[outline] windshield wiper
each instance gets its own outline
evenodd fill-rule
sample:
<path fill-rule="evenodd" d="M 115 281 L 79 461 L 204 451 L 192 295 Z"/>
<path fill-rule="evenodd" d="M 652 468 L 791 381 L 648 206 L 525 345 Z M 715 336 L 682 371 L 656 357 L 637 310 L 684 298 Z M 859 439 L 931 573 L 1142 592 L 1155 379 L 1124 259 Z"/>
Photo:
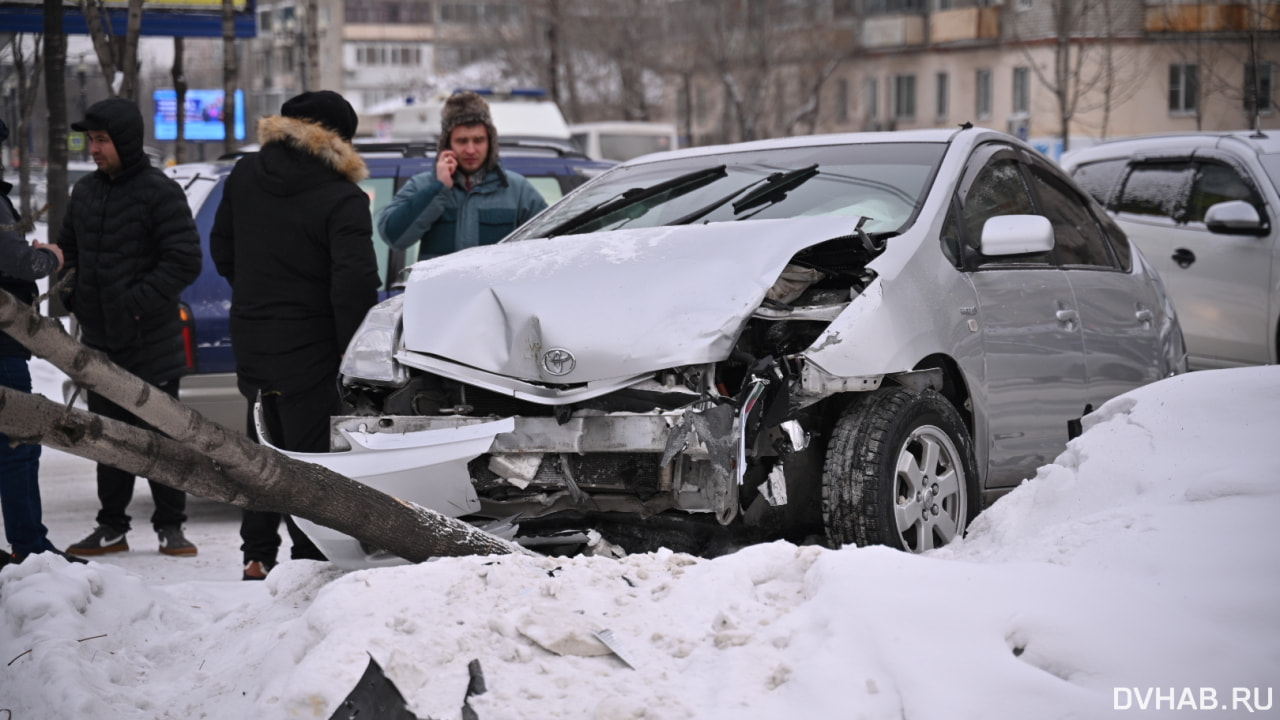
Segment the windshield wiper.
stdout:
<path fill-rule="evenodd" d="M 735 214 L 739 214 L 752 207 L 779 199 L 788 192 L 818 174 L 818 163 L 810 166 L 790 171 L 786 173 L 777 173 L 770 177 L 766 184 L 757 188 L 749 194 L 735 202 L 732 207 Z"/>
<path fill-rule="evenodd" d="M 709 214 L 734 198 L 748 193 L 733 205 L 734 214 L 739 214 L 745 209 L 753 207 L 792 189 L 818 173 L 818 163 L 810 166 L 785 172 L 775 172 L 765 178 L 738 189 L 715 201 L 667 224 L 672 225 L 689 224 Z"/>
<path fill-rule="evenodd" d="M 670 191 L 674 198 L 728 175 L 724 164 L 694 171 L 645 188 L 631 188 L 560 223 L 547 232 L 543 237 L 550 237 L 568 233 L 593 221 L 602 218 L 650 198 Z"/>

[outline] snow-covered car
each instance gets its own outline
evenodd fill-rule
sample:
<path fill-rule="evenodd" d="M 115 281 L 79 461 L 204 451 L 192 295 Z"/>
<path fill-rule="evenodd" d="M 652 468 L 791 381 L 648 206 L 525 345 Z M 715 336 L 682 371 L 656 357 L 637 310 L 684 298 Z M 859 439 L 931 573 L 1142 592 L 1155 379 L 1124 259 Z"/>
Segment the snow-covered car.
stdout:
<path fill-rule="evenodd" d="M 1185 370 L 1186 353 L 1175 314 L 1155 272 L 1102 209 L 1032 148 L 1001 132 L 966 129 L 817 136 L 682 150 L 637 158 L 595 178 L 494 246 L 471 249 L 413 265 L 403 293 L 372 309 L 346 352 L 341 372 L 350 414 L 335 419 L 332 453 L 290 455 L 323 464 L 394 496 L 469 521 L 501 527 L 523 544 L 604 541 L 632 552 L 665 547 L 710 555 L 739 543 L 773 538 L 929 550 L 960 536 L 981 507 L 1057 457 L 1089 411 L 1127 390 Z M 333 563 L 350 568 L 402 562 L 337 531 L 300 521 Z"/>

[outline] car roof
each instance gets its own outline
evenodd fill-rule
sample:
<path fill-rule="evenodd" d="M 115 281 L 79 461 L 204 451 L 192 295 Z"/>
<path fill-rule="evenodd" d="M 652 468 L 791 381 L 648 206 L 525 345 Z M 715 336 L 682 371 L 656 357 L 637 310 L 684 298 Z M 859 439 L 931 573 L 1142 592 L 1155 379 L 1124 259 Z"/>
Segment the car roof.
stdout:
<path fill-rule="evenodd" d="M 1061 159 L 1062 167 L 1071 167 L 1082 163 L 1109 159 L 1128 158 L 1145 154 L 1166 155 L 1183 151 L 1234 147 L 1238 150 L 1260 155 L 1280 153 L 1280 134 L 1274 131 L 1269 134 L 1259 131 L 1224 131 L 1218 132 L 1169 133 L 1145 135 L 1107 140 L 1092 146 L 1067 152 Z"/>

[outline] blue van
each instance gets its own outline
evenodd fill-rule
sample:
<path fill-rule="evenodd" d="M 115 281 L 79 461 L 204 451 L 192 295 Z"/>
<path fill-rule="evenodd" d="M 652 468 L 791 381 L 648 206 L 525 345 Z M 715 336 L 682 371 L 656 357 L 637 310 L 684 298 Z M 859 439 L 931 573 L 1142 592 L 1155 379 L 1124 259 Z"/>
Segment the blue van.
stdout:
<path fill-rule="evenodd" d="M 246 406 L 235 385 L 235 363 L 229 334 L 230 285 L 218 274 L 209 253 L 209 238 L 226 179 L 235 162 L 235 156 L 213 162 L 177 165 L 164 171 L 185 189 L 202 241 L 204 260 L 201 276 L 181 295 L 188 364 L 192 372 L 182 379 L 180 399 L 203 415 L 234 430 L 245 431 Z M 520 140 L 501 140 L 500 147 L 503 166 L 526 177 L 551 205 L 563 195 L 615 164 L 591 160 L 570 144 L 556 141 Z M 435 141 L 359 141 L 355 142 L 368 166 L 371 176 L 360 183 L 370 196 L 374 218 L 409 178 L 434 167 Z M 375 224 L 374 232 L 383 299 L 394 291 L 401 270 L 417 260 L 417 245 L 404 251 L 393 250 L 382 241 Z"/>

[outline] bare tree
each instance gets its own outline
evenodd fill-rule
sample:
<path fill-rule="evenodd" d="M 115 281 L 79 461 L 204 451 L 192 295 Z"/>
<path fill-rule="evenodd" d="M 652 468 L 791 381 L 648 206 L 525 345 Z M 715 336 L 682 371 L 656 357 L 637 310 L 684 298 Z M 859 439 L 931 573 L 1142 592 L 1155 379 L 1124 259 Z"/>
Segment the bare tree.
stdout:
<path fill-rule="evenodd" d="M 41 74 L 44 69 L 41 51 L 41 39 L 37 37 L 31 39 L 31 50 L 25 50 L 27 35 L 15 34 L 8 45 L 16 77 L 18 106 L 15 126 L 13 132 L 16 142 L 11 142 L 17 153 L 19 165 L 20 211 L 25 223 L 32 224 L 45 209 L 39 207 L 34 214 L 31 205 L 30 154 L 28 144 L 25 140 L 30 132 L 31 117 L 38 95 Z"/>
<path fill-rule="evenodd" d="M 184 38 L 176 35 L 173 39 L 174 58 L 171 74 L 175 92 L 175 114 L 176 126 L 174 159 L 177 164 L 185 163 L 187 147 L 185 132 L 186 102 L 186 96 L 188 88 L 184 65 L 185 45 Z"/>
<path fill-rule="evenodd" d="M 85 18 L 98 62 L 109 92 L 114 95 L 116 91 L 116 68 L 114 47 L 112 41 L 112 36 L 106 23 L 110 19 L 105 17 L 106 13 L 100 0 L 79 0 L 81 10 Z"/>
<path fill-rule="evenodd" d="M 1049 0 L 1036 11 L 1012 15 L 1013 34 L 1037 81 L 1053 95 L 1058 123 L 1056 130 L 1064 152 L 1069 149 L 1071 130 L 1077 116 L 1093 110 L 1105 108 L 1103 127 L 1104 134 L 1110 110 L 1133 96 L 1138 89 L 1143 68 L 1134 68 L 1127 74 L 1120 69 L 1127 65 L 1117 52 L 1113 42 L 1120 31 L 1111 0 Z M 1051 61 L 1047 69 L 1037 62 L 1033 50 L 1037 43 L 1047 38 L 1051 45 Z"/>
<path fill-rule="evenodd" d="M 352 536 L 414 562 L 438 556 L 511 553 L 517 547 L 464 523 L 389 496 L 318 465 L 299 462 L 208 420 L 165 393 L 116 366 L 101 352 L 85 347 L 72 339 L 58 322 L 42 316 L 7 292 L 0 291 L 0 329 L 69 375 L 77 383 L 120 405 L 165 434 L 138 428 L 11 389 L 0 387 L 0 430 L 16 442 L 44 444 L 138 474 L 197 495 L 249 509 L 289 513 Z"/>
<path fill-rule="evenodd" d="M 47 215 L 50 241 L 55 239 L 65 216 L 69 200 L 68 174 L 66 169 L 68 157 L 67 143 L 68 131 L 65 76 L 67 43 L 65 34 L 63 9 L 60 0 L 43 0 L 44 32 L 44 61 L 46 96 L 48 115 L 48 157 L 46 181 L 49 210 Z M 62 312 L 62 307 L 58 301 L 50 301 L 55 312 Z"/>
<path fill-rule="evenodd" d="M 236 91 L 238 84 L 238 67 L 235 43 L 234 0 L 222 0 L 223 78 L 223 99 L 222 116 L 224 132 L 224 152 L 229 154 L 235 151 L 237 144 L 235 133 L 236 99 Z"/>
<path fill-rule="evenodd" d="M 138 75 L 141 68 L 137 58 L 137 49 L 141 28 L 143 5 L 144 0 L 129 0 L 125 38 L 121 53 L 122 80 L 119 95 L 130 100 L 137 101 L 138 85 Z"/>
<path fill-rule="evenodd" d="M 144 0 L 129 0 L 127 12 L 125 37 L 116 36 L 112 30 L 109 15 L 103 0 L 78 0 L 81 10 L 85 17 L 100 68 L 111 95 L 137 101 L 139 66 L 137 59 L 137 48 L 140 35 Z"/>
<path fill-rule="evenodd" d="M 1260 70 L 1269 65 L 1280 63 L 1280 34 L 1273 30 L 1274 4 L 1253 0 L 1242 7 L 1240 12 L 1205 16 L 1217 20 L 1217 24 L 1209 25 L 1198 17 L 1194 25 L 1178 13 L 1187 9 L 1180 6 L 1166 7 L 1162 10 L 1162 27 L 1170 30 L 1169 45 L 1177 49 L 1177 56 L 1196 73 L 1197 79 L 1195 110 L 1197 129 L 1203 128 L 1205 110 L 1215 97 L 1240 110 L 1241 124 L 1256 128 L 1260 127 L 1260 113 L 1276 106 L 1275 87 L 1270 88 L 1272 95 L 1267 97 Z"/>

